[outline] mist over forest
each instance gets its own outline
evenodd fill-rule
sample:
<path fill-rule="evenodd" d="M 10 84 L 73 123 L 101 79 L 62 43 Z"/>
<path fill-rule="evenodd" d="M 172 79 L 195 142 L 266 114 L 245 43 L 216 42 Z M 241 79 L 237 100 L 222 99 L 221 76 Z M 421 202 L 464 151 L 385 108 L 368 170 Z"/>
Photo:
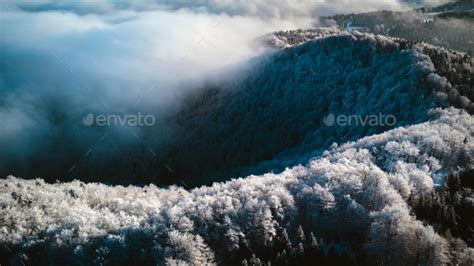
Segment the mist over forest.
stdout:
<path fill-rule="evenodd" d="M 134 1 L 64 1 L 60 0 L 18 1 L 0 1 L 0 265 L 353 265 L 474 265 L 474 67 L 474 4 L 470 0 L 298 1 Z"/>

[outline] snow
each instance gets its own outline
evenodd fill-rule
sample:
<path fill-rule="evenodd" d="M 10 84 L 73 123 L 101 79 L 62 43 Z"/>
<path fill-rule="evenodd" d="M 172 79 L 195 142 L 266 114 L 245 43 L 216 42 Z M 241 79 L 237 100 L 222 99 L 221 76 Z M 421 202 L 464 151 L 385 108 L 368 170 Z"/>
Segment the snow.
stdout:
<path fill-rule="evenodd" d="M 427 122 L 407 127 L 402 127 L 341 145 L 335 145 L 322 156 L 310 160 L 307 165 L 295 166 L 277 174 L 269 173 L 259 176 L 250 176 L 187 191 L 179 187 L 159 188 L 152 184 L 144 187 L 130 186 L 126 187 L 76 181 L 64 183 L 47 184 L 42 179 L 26 180 L 11 176 L 0 181 L 0 240 L 12 249 L 17 258 L 34 257 L 34 250 L 47 250 L 50 259 L 60 256 L 67 262 L 86 262 L 100 257 L 117 262 L 129 260 L 132 253 L 137 260 L 140 254 L 150 261 L 184 262 L 198 264 L 218 261 L 230 257 L 243 240 L 255 251 L 275 241 L 276 231 L 302 225 L 324 239 L 332 239 L 335 235 L 351 250 L 364 245 L 370 258 L 381 263 L 396 259 L 409 263 L 416 261 L 415 255 L 406 251 L 432 252 L 428 263 L 440 263 L 447 260 L 447 242 L 430 227 L 417 220 L 412 214 L 408 199 L 418 198 L 431 192 L 436 182 L 452 169 L 450 165 L 462 165 L 461 162 L 453 162 L 454 158 L 471 159 L 458 156 L 465 150 L 473 151 L 473 133 L 474 118 L 464 111 L 453 108 L 432 110 L 433 118 Z M 365 236 L 362 244 L 356 234 Z"/>

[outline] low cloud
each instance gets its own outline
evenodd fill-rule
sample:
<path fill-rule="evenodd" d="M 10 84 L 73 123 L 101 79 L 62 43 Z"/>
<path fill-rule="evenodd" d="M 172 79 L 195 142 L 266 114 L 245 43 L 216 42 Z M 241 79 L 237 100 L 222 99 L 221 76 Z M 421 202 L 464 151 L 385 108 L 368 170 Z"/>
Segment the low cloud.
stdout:
<path fill-rule="evenodd" d="M 89 1 L 85 0 L 73 1 L 61 0 L 17 1 L 8 0 L 4 2 L 11 6 L 27 11 L 61 10 L 81 14 L 101 14 L 124 10 L 144 11 L 157 10 L 166 10 L 171 11 L 182 10 L 186 10 L 198 13 L 211 14 L 224 14 L 232 16 L 255 16 L 264 18 L 295 19 L 301 17 L 325 15 L 341 12 L 356 12 L 373 11 L 383 9 L 400 10 L 422 5 L 427 6 L 433 6 L 449 2 L 449 0 L 382 0 L 378 1 L 366 0 L 327 0 L 311 1 L 289 0 L 279 1 L 257 0 L 250 1 L 244 0 L 227 0 L 223 1 L 209 0 L 180 1 L 166 0 L 147 1 L 145 0 L 129 0 L 109 1 L 105 0 Z"/>
<path fill-rule="evenodd" d="M 254 39 L 268 32 L 282 28 L 293 28 L 311 25 L 311 21 L 304 19 L 293 21 L 272 19 L 267 21 L 254 17 L 220 15 L 186 10 L 174 11 L 159 10 L 149 11 L 118 11 L 114 13 L 80 15 L 75 13 L 55 11 L 27 12 L 11 8 L 1 13 L 2 35 L 0 45 L 3 72 L 0 78 L 0 115 L 3 123 L 0 136 L 0 147 L 2 151 L 0 167 L 2 175 L 13 173 L 29 175 L 33 159 L 52 157 L 72 162 L 79 158 L 106 134 L 110 140 L 118 146 L 129 145 L 149 145 L 142 142 L 159 143 L 169 129 L 164 119 L 171 112 L 176 109 L 186 92 L 204 86 L 206 80 L 222 76 L 225 69 L 245 64 L 247 60 L 264 52 L 266 48 L 260 47 Z M 87 113 L 122 116 L 140 113 L 156 116 L 157 122 L 153 129 L 131 128 L 127 127 L 99 128 L 84 127 L 81 120 Z M 110 149 L 102 151 L 104 155 L 111 153 Z"/>
<path fill-rule="evenodd" d="M 70 167 L 69 163 L 82 157 L 106 136 L 117 146 L 150 143 L 156 144 L 171 135 L 165 121 L 166 115 L 176 109 L 186 92 L 204 85 L 208 78 L 220 78 L 226 69 L 245 64 L 248 60 L 265 52 L 265 48 L 258 46 L 254 39 L 270 31 L 312 27 L 317 15 L 325 15 L 337 12 L 352 12 L 382 9 L 406 9 L 407 5 L 394 0 L 376 1 L 276 1 L 271 4 L 266 1 L 157 1 L 54 1 L 45 0 L 40 1 L 3 1 L 0 16 L 1 31 L 0 50 L 2 54 L 0 84 L 0 117 L 3 124 L 0 130 L 0 174 L 28 175 L 34 172 L 32 160 L 42 159 L 37 165 L 47 164 L 58 159 L 68 161 L 67 166 L 59 166 L 57 173 L 62 173 Z M 140 113 L 156 116 L 158 126 L 148 129 L 120 127 L 114 128 L 97 128 L 83 127 L 82 118 L 89 113 L 118 115 Z M 102 151 L 104 155 L 111 155 L 110 149 Z M 101 152 L 96 147 L 93 152 Z"/>

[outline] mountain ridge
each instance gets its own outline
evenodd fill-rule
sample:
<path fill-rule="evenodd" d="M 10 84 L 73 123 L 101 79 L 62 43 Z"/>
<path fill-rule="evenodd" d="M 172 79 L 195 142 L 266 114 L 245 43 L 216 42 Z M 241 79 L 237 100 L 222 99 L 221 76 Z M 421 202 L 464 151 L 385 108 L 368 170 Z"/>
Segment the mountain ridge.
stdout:
<path fill-rule="evenodd" d="M 277 174 L 269 173 L 262 176 L 251 176 L 188 191 L 174 186 L 164 190 L 152 185 L 141 187 L 112 187 L 96 183 L 87 184 L 77 181 L 66 183 L 48 184 L 41 180 L 24 180 L 12 177 L 0 180 L 2 229 L 0 235 L 4 246 L 2 258 L 10 257 L 17 262 L 39 261 L 45 263 L 61 261 L 67 263 L 92 260 L 113 263 L 150 263 L 162 261 L 169 263 L 239 263 L 243 258 L 251 259 L 251 255 L 273 261 L 279 258 L 276 253 L 286 249 L 282 247 L 271 251 L 267 249 L 284 241 L 286 232 L 296 232 L 299 224 L 309 237 L 315 235 L 324 249 L 338 247 L 340 256 L 353 263 L 416 263 L 439 264 L 455 261 L 466 265 L 472 262 L 473 249 L 460 244 L 460 240 L 445 238 L 414 216 L 411 209 L 425 201 L 449 173 L 471 169 L 474 165 L 472 126 L 474 122 L 472 116 L 461 110 L 451 108 L 433 110 L 431 121 L 405 128 L 399 128 L 342 145 L 309 162 L 306 166 L 295 166 Z M 298 259 L 297 255 L 292 253 L 288 259 Z M 427 257 L 420 257 L 416 254 L 431 254 Z M 299 240 L 291 239 L 296 247 Z M 465 200 L 473 198 L 472 191 Z M 41 250 L 47 251 L 49 255 L 45 257 Z M 395 248 L 402 245 L 408 249 Z"/>

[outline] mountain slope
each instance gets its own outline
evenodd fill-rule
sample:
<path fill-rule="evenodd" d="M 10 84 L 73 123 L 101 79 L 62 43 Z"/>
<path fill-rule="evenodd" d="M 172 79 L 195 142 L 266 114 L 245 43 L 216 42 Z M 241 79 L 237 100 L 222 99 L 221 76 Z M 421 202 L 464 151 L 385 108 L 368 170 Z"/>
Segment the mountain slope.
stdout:
<path fill-rule="evenodd" d="M 469 55 L 425 44 L 355 32 L 346 32 L 326 37 L 311 33 L 300 39 L 301 31 L 276 34 L 279 45 L 291 39 L 282 49 L 255 60 L 233 80 L 211 82 L 204 92 L 188 99 L 181 112 L 175 118 L 175 137 L 161 157 L 167 164 L 166 172 L 152 171 L 157 175 L 173 173 L 175 185 L 182 180 L 185 186 L 197 186 L 219 180 L 211 185 L 192 189 L 173 186 L 166 188 L 151 184 L 147 186 L 108 186 L 104 181 L 119 180 L 124 176 L 102 176 L 104 183 L 84 183 L 80 181 L 48 183 L 41 179 L 27 180 L 11 176 L 0 180 L 0 257 L 3 264 L 225 264 L 300 264 L 317 261 L 324 265 L 345 264 L 447 264 L 472 265 L 474 232 L 471 227 L 474 208 L 474 137 L 472 60 Z M 334 116 L 368 117 L 374 114 L 395 117 L 394 123 L 356 124 L 341 125 Z M 133 161 L 114 165 L 113 171 L 127 173 L 128 166 L 140 160 L 136 157 Z M 308 36 L 317 39 L 300 44 Z M 91 156 L 90 169 L 94 171 L 94 162 Z M 254 174 L 245 178 L 229 179 Z"/>
<path fill-rule="evenodd" d="M 275 34 L 276 42 L 271 39 L 269 43 L 283 44 L 288 41 L 289 48 L 283 49 L 257 61 L 248 73 L 242 73 L 239 79 L 231 83 L 218 84 L 197 99 L 189 102 L 178 116 L 178 129 L 170 154 L 164 156 L 178 176 L 186 177 L 185 182 L 192 185 L 220 181 L 224 178 L 282 170 L 286 167 L 305 162 L 312 157 L 319 155 L 333 143 L 341 143 L 381 132 L 394 127 L 418 123 L 427 120 L 427 110 L 434 107 L 452 105 L 469 110 L 474 110 L 472 102 L 468 97 L 474 100 L 472 79 L 473 73 L 472 62 L 469 56 L 424 44 L 415 44 L 402 40 L 355 32 L 320 38 L 300 45 L 295 40 L 306 40 L 306 36 L 314 37 L 313 32 L 297 31 Z M 385 117 L 395 117 L 395 123 L 380 123 L 375 126 L 356 124 L 342 126 L 325 124 L 323 119 L 329 115 L 341 115 L 365 118 L 371 115 Z"/>
<path fill-rule="evenodd" d="M 245 68 L 225 74 L 234 78 L 230 80 L 216 73 L 219 78 L 198 89 L 196 95 L 186 98 L 177 114 L 172 112 L 161 115 L 153 128 L 144 128 L 136 132 L 131 128 L 125 128 L 132 140 L 123 142 L 117 132 L 108 132 L 106 127 L 91 127 L 81 136 L 79 130 L 73 130 L 74 134 L 58 135 L 50 149 L 42 150 L 42 157 L 30 154 L 23 159 L 12 155 L 0 166 L 5 173 L 15 173 L 26 178 L 41 177 L 50 182 L 55 180 L 70 181 L 76 178 L 89 182 L 104 182 L 110 184 L 185 184 L 190 187 L 210 184 L 214 181 L 224 181 L 234 177 L 278 171 L 318 156 L 335 142 L 340 143 L 383 132 L 391 128 L 427 121 L 427 109 L 451 105 L 473 112 L 473 59 L 468 55 L 425 44 L 355 32 L 344 32 L 334 29 L 316 29 L 307 31 L 278 32 L 263 40 L 282 49 L 254 58 Z M 372 115 L 396 118 L 395 123 L 375 126 L 356 124 L 327 126 L 323 119 L 332 115 L 365 119 Z M 73 139 L 91 139 L 87 147 Z M 54 102 L 50 106 L 68 107 Z M 82 123 L 74 123 L 73 127 L 83 127 Z M 316 37 L 317 40 L 299 43 Z M 55 117 L 56 112 L 51 111 L 51 118 Z"/>
<path fill-rule="evenodd" d="M 394 37 L 403 38 L 412 41 L 421 41 L 463 52 L 474 52 L 474 34 L 473 29 L 474 19 L 474 2 L 470 0 L 457 1 L 433 8 L 422 8 L 417 10 L 400 12 L 387 10 L 353 14 L 339 14 L 323 18 L 322 21 L 333 25 L 337 25 L 344 29 L 356 29 L 389 36 Z"/>
<path fill-rule="evenodd" d="M 457 240 L 446 239 L 413 215 L 412 208 L 431 193 L 449 173 L 473 168 L 474 119 L 464 111 L 452 108 L 433 112 L 431 121 L 406 128 L 402 127 L 333 148 L 320 158 L 313 159 L 305 166 L 296 166 L 280 173 L 249 177 L 187 191 L 176 187 L 160 189 L 153 185 L 142 187 L 113 187 L 100 184 L 85 184 L 79 181 L 57 184 L 47 184 L 40 180 L 24 180 L 12 177 L 0 181 L 2 258 L 11 258 L 17 263 L 122 263 L 145 264 L 183 262 L 198 264 L 213 262 L 226 263 L 239 263 L 243 259 L 252 260 L 252 252 L 258 258 L 275 262 L 282 257 L 281 252 L 296 252 L 303 238 L 316 239 L 323 255 L 321 262 L 335 248 L 339 257 L 344 257 L 353 263 L 392 264 L 422 264 L 437 265 L 449 262 L 472 264 L 473 249 L 464 246 Z M 299 258 L 296 253 L 289 253 L 287 258 L 293 261 Z M 312 254 L 309 247 L 301 246 L 303 254 Z M 465 199 L 472 201 L 473 193 Z"/>

